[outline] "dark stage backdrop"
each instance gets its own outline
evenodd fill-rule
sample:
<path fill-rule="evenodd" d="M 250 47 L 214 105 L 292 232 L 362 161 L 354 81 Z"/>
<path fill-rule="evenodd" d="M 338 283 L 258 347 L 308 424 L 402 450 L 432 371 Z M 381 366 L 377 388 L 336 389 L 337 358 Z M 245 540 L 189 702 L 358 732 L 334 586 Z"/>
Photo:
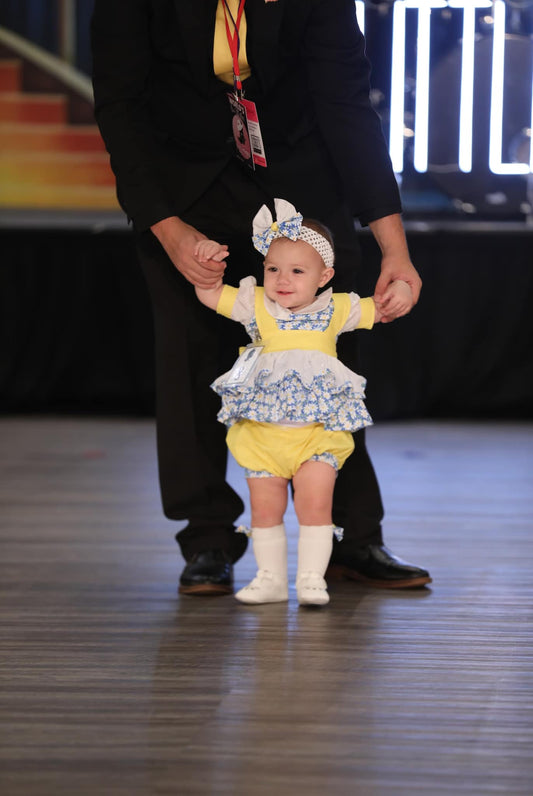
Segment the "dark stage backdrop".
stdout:
<path fill-rule="evenodd" d="M 375 419 L 426 417 L 533 417 L 533 230 L 523 225 L 462 225 L 453 228 L 411 229 L 408 234 L 412 256 L 425 282 L 421 301 L 409 317 L 360 335 L 363 360 L 361 370 L 368 380 L 368 405 Z M 144 283 L 136 258 L 133 237 L 128 231 L 110 230 L 97 233 L 88 230 L 0 229 L 0 317 L 1 339 L 0 374 L 0 410 L 4 412 L 110 412 L 152 414 L 154 402 L 151 311 Z M 379 255 L 372 237 L 361 235 L 365 264 L 360 293 L 371 294 L 378 270 Z"/>

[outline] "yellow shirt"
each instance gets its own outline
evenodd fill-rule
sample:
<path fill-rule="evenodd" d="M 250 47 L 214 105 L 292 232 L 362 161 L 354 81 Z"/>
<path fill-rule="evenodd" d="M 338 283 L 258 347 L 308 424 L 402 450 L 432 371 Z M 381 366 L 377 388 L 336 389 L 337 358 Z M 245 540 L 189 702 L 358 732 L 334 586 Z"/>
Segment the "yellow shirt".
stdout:
<path fill-rule="evenodd" d="M 213 63 L 215 75 L 221 80 L 229 85 L 233 85 L 233 61 L 226 31 L 224 9 L 222 0 L 219 0 L 217 8 L 213 49 Z M 240 43 L 239 56 L 240 77 L 242 82 L 249 77 L 251 72 L 247 59 L 246 48 L 246 41 L 247 27 L 245 13 L 243 12 L 240 25 L 239 34 Z M 226 0 L 234 20 L 236 20 L 239 6 L 239 0 Z M 228 16 L 230 31 L 234 32 L 233 24 Z"/>

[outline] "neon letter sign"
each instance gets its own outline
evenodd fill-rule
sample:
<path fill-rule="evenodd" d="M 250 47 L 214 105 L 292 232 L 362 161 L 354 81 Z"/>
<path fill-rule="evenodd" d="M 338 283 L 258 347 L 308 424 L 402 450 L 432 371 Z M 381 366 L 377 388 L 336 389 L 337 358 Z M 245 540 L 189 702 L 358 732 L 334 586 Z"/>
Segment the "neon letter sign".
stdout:
<path fill-rule="evenodd" d="M 414 140 L 413 163 L 417 172 L 426 172 L 428 168 L 429 120 L 429 80 L 431 63 L 430 40 L 432 10 L 440 8 L 462 9 L 463 23 L 458 143 L 458 166 L 460 171 L 467 173 L 472 171 L 474 83 L 474 61 L 476 34 L 476 10 L 490 7 L 493 20 L 493 39 L 489 134 L 489 170 L 496 174 L 517 175 L 533 172 L 533 142 L 530 146 L 530 163 L 502 162 L 502 142 L 505 56 L 505 0 L 396 0 L 393 7 L 393 25 L 389 151 L 395 172 L 400 174 L 404 168 L 406 10 L 417 10 L 416 90 L 414 116 Z M 362 30 L 364 30 L 364 3 L 356 1 L 357 14 Z M 533 125 L 533 95 L 531 106 L 530 138 Z"/>

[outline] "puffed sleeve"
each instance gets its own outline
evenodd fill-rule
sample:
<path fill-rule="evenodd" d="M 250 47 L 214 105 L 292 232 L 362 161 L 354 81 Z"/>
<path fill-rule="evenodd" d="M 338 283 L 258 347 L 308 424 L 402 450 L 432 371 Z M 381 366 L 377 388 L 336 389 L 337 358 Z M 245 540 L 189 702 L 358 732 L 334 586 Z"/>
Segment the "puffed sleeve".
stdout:
<path fill-rule="evenodd" d="M 255 308 L 255 294 L 256 280 L 252 275 L 241 280 L 238 289 L 225 284 L 219 300 L 216 311 L 220 314 L 244 325 L 250 322 L 254 316 Z"/>
<path fill-rule="evenodd" d="M 351 308 L 346 322 L 340 331 L 340 334 L 357 329 L 372 329 L 374 324 L 375 314 L 375 304 L 373 298 L 369 297 L 364 298 L 360 298 L 357 294 L 353 292 L 349 294 Z"/>

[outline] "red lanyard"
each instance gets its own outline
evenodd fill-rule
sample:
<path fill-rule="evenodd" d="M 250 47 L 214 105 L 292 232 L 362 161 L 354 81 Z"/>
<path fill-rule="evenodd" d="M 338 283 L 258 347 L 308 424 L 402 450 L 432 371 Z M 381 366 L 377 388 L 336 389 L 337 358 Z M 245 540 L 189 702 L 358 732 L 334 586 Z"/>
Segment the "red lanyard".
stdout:
<path fill-rule="evenodd" d="M 240 78 L 240 74 L 238 58 L 240 45 L 239 34 L 239 30 L 246 0 L 240 0 L 236 21 L 234 20 L 226 0 L 222 0 L 224 12 L 227 37 L 233 61 L 234 88 L 237 93 L 241 94 L 242 90 L 242 84 Z M 229 23 L 228 14 L 233 24 L 234 30 L 232 35 Z"/>

